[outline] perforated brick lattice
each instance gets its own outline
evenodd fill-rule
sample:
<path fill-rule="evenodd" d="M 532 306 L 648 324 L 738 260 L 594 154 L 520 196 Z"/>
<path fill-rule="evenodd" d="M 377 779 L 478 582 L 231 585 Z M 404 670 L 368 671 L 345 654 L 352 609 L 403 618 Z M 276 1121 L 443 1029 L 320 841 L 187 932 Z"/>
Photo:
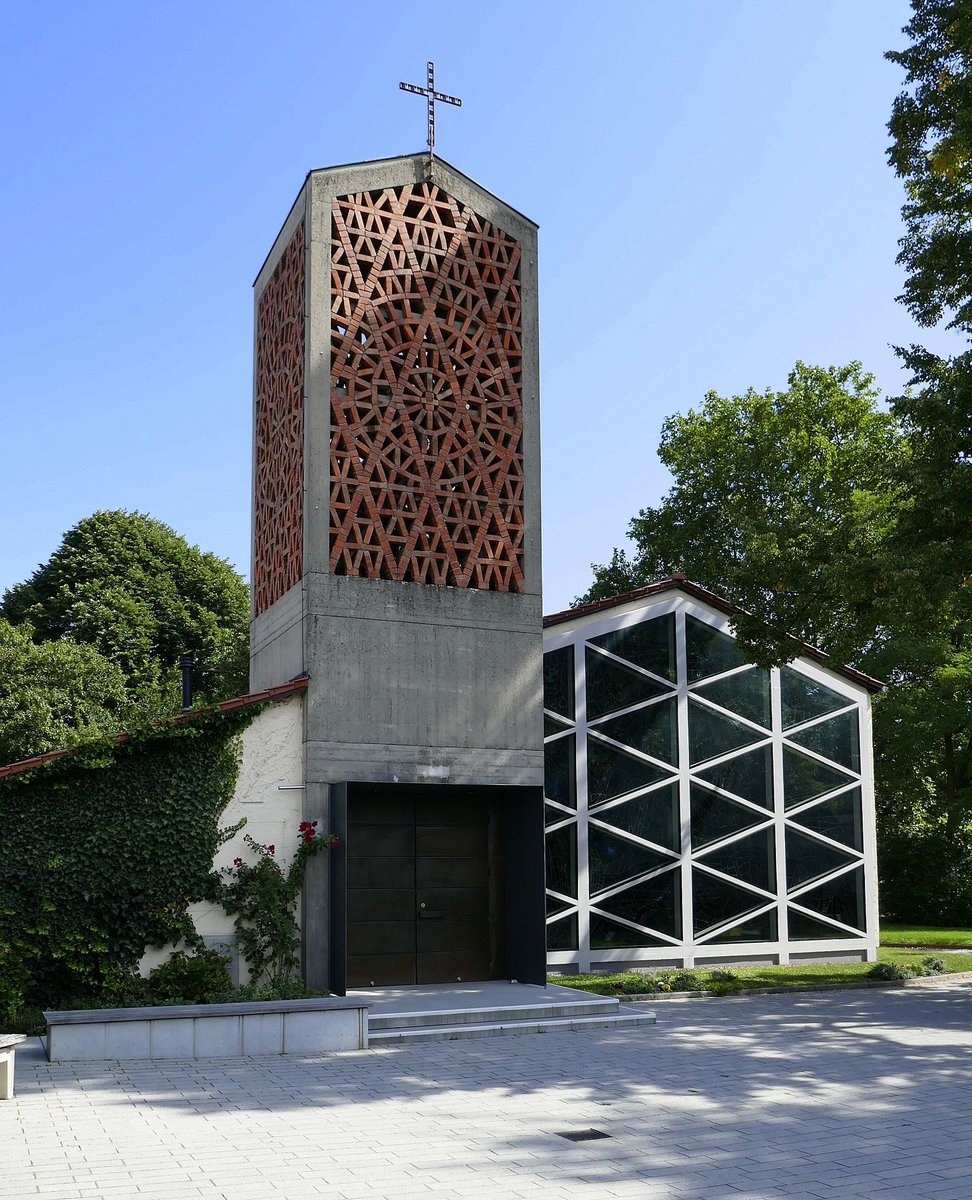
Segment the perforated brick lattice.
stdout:
<path fill-rule="evenodd" d="M 253 583 L 255 613 L 261 613 L 297 583 L 302 575 L 303 503 L 304 282 L 304 224 L 299 225 L 258 302 L 256 368 L 254 552 Z"/>
<path fill-rule="evenodd" d="M 518 242 L 433 185 L 425 183 L 335 198 L 332 208 L 332 297 L 330 569 L 336 574 L 503 591 L 522 590 L 523 572 L 520 250 Z"/>

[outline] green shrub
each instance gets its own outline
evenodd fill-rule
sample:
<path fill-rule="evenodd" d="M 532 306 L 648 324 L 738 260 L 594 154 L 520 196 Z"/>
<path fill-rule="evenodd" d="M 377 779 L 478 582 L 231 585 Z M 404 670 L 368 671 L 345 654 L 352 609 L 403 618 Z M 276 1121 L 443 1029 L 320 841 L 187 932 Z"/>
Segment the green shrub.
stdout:
<path fill-rule="evenodd" d="M 943 826 L 916 831 L 909 826 L 902 828 L 896 812 L 878 816 L 879 886 L 882 919 L 917 926 L 972 927 L 972 846 L 967 835 L 955 836 Z"/>
<path fill-rule="evenodd" d="M 28 1006 L 22 1006 L 10 1013 L 8 1017 L 0 1019 L 0 1033 L 21 1033 L 30 1036 L 45 1036 L 47 1029 L 46 1022 L 40 1009 Z"/>
<path fill-rule="evenodd" d="M 921 974 L 928 976 L 935 976 L 947 973 L 949 967 L 943 958 L 936 956 L 926 956 L 921 961 Z"/>
<path fill-rule="evenodd" d="M 714 969 L 709 972 L 708 978 L 705 982 L 704 987 L 709 994 L 716 996 L 723 996 L 735 993 L 740 990 L 739 977 L 734 971 L 727 969 Z"/>
<path fill-rule="evenodd" d="M 670 986 L 672 991 L 682 992 L 689 991 L 697 991 L 703 989 L 703 981 L 700 975 L 691 971 L 678 971 L 671 976 L 669 980 Z"/>
<path fill-rule="evenodd" d="M 275 985 L 263 987 L 252 983 L 241 986 L 234 994 L 233 999 L 241 1001 L 275 1001 L 292 1000 L 322 997 L 329 995 L 328 991 L 307 989 L 299 978 L 292 977 L 280 980 Z"/>
<path fill-rule="evenodd" d="M 218 1002 L 231 999 L 231 986 L 228 970 L 230 959 L 216 949 L 200 948 L 190 955 L 183 951 L 174 952 L 169 959 L 152 970 L 147 979 L 148 1001 L 154 1005 L 201 1004 Z"/>
<path fill-rule="evenodd" d="M 918 971 L 910 966 L 891 962 L 878 962 L 867 973 L 871 979 L 886 981 L 903 981 L 917 977 Z"/>

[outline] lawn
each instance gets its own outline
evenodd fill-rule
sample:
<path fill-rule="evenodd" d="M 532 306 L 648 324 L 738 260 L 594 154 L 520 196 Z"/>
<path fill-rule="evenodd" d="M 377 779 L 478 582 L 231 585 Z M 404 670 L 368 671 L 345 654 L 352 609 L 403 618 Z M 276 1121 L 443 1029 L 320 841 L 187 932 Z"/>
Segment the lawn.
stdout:
<path fill-rule="evenodd" d="M 874 963 L 799 963 L 784 966 L 768 965 L 744 966 L 731 965 L 727 969 L 734 978 L 717 981 L 717 991 L 728 993 L 750 988 L 785 987 L 866 981 Z M 628 971 L 609 974 L 583 975 L 551 975 L 548 982 L 605 995 L 631 994 L 648 990 L 645 986 L 645 975 L 641 972 Z M 878 961 L 918 968 L 929 952 L 881 947 Z M 972 971 L 972 952 L 965 954 L 949 954 L 943 957 L 947 973 Z M 713 967 L 704 967 L 692 972 L 701 985 L 711 986 Z M 655 973 L 658 979 L 675 977 L 679 972 L 667 970 Z M 717 979 L 723 972 L 716 971 Z"/>
<path fill-rule="evenodd" d="M 926 947 L 939 949 L 948 948 L 972 948 L 972 929 L 939 928 L 897 924 L 881 923 L 881 944 L 885 947 Z"/>

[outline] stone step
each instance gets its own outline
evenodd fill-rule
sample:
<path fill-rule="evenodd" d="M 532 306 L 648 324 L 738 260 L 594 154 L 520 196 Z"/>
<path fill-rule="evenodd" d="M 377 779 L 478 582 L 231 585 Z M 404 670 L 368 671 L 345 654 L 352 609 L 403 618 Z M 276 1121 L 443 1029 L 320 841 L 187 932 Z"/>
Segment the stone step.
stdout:
<path fill-rule="evenodd" d="M 419 1025 L 401 1028 L 369 1030 L 369 1046 L 409 1042 L 507 1036 L 571 1030 L 628 1028 L 656 1024 L 656 1015 L 652 1012 L 631 1014 L 630 1011 L 614 1015 L 604 1014 L 589 1016 L 545 1017 L 530 1019 L 495 1021 L 475 1024 L 465 1023 L 450 1025 L 439 1024 Z"/>
<path fill-rule="evenodd" d="M 609 998 L 563 1002 L 551 1001 L 520 1005 L 496 1005 L 417 1011 L 406 1011 L 386 1014 L 369 1013 L 369 1027 L 372 1032 L 420 1026 L 473 1024 L 478 1025 L 544 1019 L 566 1018 L 575 1015 L 581 1017 L 617 1014 L 619 1005 L 617 999 Z"/>

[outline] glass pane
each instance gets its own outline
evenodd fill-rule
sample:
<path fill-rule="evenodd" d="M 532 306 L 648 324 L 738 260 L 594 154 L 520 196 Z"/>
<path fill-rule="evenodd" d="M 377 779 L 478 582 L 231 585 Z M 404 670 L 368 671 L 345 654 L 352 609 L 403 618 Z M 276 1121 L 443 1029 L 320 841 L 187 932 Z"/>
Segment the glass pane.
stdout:
<path fill-rule="evenodd" d="M 592 950 L 607 950 L 619 948 L 666 945 L 661 939 L 609 920 L 604 917 L 592 912 L 590 918 L 591 944 Z"/>
<path fill-rule="evenodd" d="M 860 930 L 864 930 L 864 887 L 863 868 L 859 867 L 800 896 L 799 903 L 805 907 Z"/>
<path fill-rule="evenodd" d="M 573 721 L 574 715 L 574 654 L 573 645 L 546 652 L 543 657 L 543 677 L 544 707 Z"/>
<path fill-rule="evenodd" d="M 680 831 L 677 784 L 672 784 L 611 807 L 599 809 L 596 819 L 639 837 L 665 847 L 677 853 L 680 847 Z"/>
<path fill-rule="evenodd" d="M 545 824 L 547 826 L 561 822 L 570 818 L 570 814 L 561 809 L 557 809 L 548 803 L 545 806 Z"/>
<path fill-rule="evenodd" d="M 673 764 L 677 764 L 677 732 L 676 701 L 672 699 L 657 702 L 624 715 L 601 722 L 596 727 L 598 732 L 652 756 Z"/>
<path fill-rule="evenodd" d="M 745 658 L 737 647 L 733 638 L 710 625 L 687 615 L 686 620 L 686 650 L 689 682 L 720 673 L 745 664 Z"/>
<path fill-rule="evenodd" d="M 570 726 L 546 713 L 544 715 L 544 737 L 549 737 L 565 731 Z"/>
<path fill-rule="evenodd" d="M 696 869 L 692 871 L 693 881 L 693 927 L 696 934 L 735 917 L 742 918 L 745 914 L 763 905 L 767 901 L 751 892 Z"/>
<path fill-rule="evenodd" d="M 700 769 L 694 773 L 716 786 L 757 804 L 773 809 L 772 751 L 770 746 L 766 745 L 756 750 L 746 752 L 716 766 Z"/>
<path fill-rule="evenodd" d="M 781 699 L 783 728 L 786 729 L 803 722 L 847 706 L 850 701 L 846 697 L 784 665 L 780 672 Z"/>
<path fill-rule="evenodd" d="M 546 943 L 548 951 L 559 951 L 578 950 L 578 932 L 577 917 L 576 913 L 570 916 L 556 920 L 546 926 Z"/>
<path fill-rule="evenodd" d="M 639 788 L 666 778 L 669 773 L 663 769 L 588 736 L 588 788 L 589 804 L 594 805 Z"/>
<path fill-rule="evenodd" d="M 784 803 L 786 808 L 821 795 L 851 781 L 851 777 L 835 768 L 831 768 L 796 751 L 784 746 L 783 751 Z"/>
<path fill-rule="evenodd" d="M 860 771 L 859 723 L 857 709 L 801 731 L 788 734 L 790 740 L 846 767 L 856 772 Z"/>
<path fill-rule="evenodd" d="M 694 690 L 712 702 L 769 729 L 771 724 L 770 693 L 770 680 L 769 671 L 753 668 L 714 682 L 700 686 Z"/>
<path fill-rule="evenodd" d="M 675 680 L 675 621 L 673 613 L 621 629 L 615 630 L 590 639 L 591 644 L 601 647 L 666 679 Z"/>
<path fill-rule="evenodd" d="M 563 738 L 546 743 L 544 747 L 544 759 L 545 773 L 544 790 L 547 798 L 572 808 L 576 808 L 576 769 L 575 734 L 570 734 Z"/>
<path fill-rule="evenodd" d="M 789 891 L 816 878 L 820 878 L 846 865 L 853 860 L 851 855 L 802 834 L 791 828 L 787 828 L 785 834 L 787 887 Z"/>
<path fill-rule="evenodd" d="M 548 893 L 546 897 L 546 915 L 550 917 L 565 911 L 571 907 L 571 904 L 566 901 L 553 897 Z"/>
<path fill-rule="evenodd" d="M 675 937 L 681 937 L 681 903 L 680 872 L 676 869 L 637 884 L 613 897 L 601 901 L 597 906 L 612 914 L 651 928 L 659 932 Z"/>
<path fill-rule="evenodd" d="M 771 891 L 776 888 L 775 867 L 775 850 L 773 828 L 768 828 L 707 852 L 702 860 L 705 865 L 738 879 L 742 882 Z"/>
<path fill-rule="evenodd" d="M 811 808 L 793 816 L 792 820 L 807 828 L 860 851 L 863 847 L 862 830 L 861 789 L 856 788 L 831 799 L 818 803 Z"/>
<path fill-rule="evenodd" d="M 690 760 L 692 764 L 706 760 L 759 740 L 761 736 L 758 732 L 728 717 L 721 716 L 690 698 L 689 703 L 689 732 Z"/>
<path fill-rule="evenodd" d="M 663 866 L 670 865 L 672 860 L 668 857 L 615 835 L 591 824 L 588 832 L 590 890 L 592 894 L 616 885 L 626 880 Z"/>
<path fill-rule="evenodd" d="M 586 656 L 587 717 L 591 720 L 655 697 L 667 690 L 663 685 L 654 682 L 648 677 L 587 648 Z"/>
<path fill-rule="evenodd" d="M 765 816 L 743 807 L 696 784 L 691 785 L 691 839 L 693 848 L 698 848 L 745 829 L 765 819 Z"/>
<path fill-rule="evenodd" d="M 545 835 L 546 851 L 546 886 L 550 889 L 572 897 L 577 897 L 577 825 L 573 823 L 560 829 L 549 832 Z"/>
<path fill-rule="evenodd" d="M 793 908 L 788 908 L 788 919 L 789 937 L 793 940 L 812 940 L 849 938 L 855 935 L 814 919 Z"/>
<path fill-rule="evenodd" d="M 774 908 L 759 915 L 746 918 L 743 922 L 724 931 L 709 940 L 707 944 L 717 944 L 761 942 L 777 941 L 778 931 L 778 911 Z"/>

